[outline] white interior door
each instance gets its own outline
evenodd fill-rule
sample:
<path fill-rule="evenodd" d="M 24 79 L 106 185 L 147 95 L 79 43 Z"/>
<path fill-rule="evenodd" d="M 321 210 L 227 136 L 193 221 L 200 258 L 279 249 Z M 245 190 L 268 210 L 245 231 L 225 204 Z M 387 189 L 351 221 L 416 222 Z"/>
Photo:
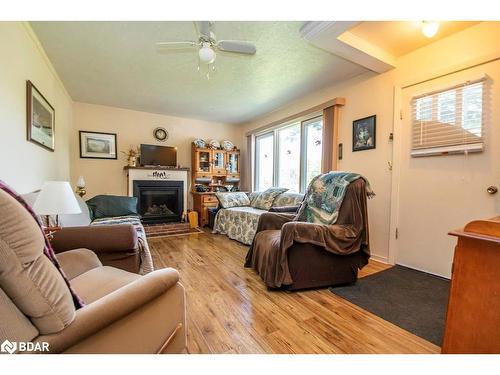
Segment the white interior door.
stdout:
<path fill-rule="evenodd" d="M 398 236 L 395 242 L 394 263 L 450 278 L 454 247 L 457 240 L 447 234 L 450 230 L 461 227 L 472 220 L 497 216 L 500 211 L 500 193 L 488 194 L 487 187 L 494 186 L 500 187 L 500 60 L 407 88 L 403 89 L 401 93 L 402 118 L 399 133 L 399 193 L 396 223 Z M 412 97 L 449 87 L 481 76 L 487 74 L 483 107 L 485 118 L 484 124 L 485 146 L 484 152 L 478 153 L 422 157 L 410 157 L 411 143 L 411 126 L 412 122 L 411 105 Z"/>

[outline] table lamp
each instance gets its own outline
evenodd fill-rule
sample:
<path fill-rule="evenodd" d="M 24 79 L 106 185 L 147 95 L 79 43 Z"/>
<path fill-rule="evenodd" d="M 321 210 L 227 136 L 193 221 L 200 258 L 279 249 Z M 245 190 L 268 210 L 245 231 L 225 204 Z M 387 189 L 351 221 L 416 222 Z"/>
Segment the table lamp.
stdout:
<path fill-rule="evenodd" d="M 33 209 L 37 214 L 46 216 L 47 223 L 47 227 L 49 227 L 49 215 L 56 215 L 56 227 L 59 227 L 59 214 L 76 214 L 81 213 L 81 209 L 68 181 L 46 181 L 43 185 L 39 194 L 34 204 Z"/>

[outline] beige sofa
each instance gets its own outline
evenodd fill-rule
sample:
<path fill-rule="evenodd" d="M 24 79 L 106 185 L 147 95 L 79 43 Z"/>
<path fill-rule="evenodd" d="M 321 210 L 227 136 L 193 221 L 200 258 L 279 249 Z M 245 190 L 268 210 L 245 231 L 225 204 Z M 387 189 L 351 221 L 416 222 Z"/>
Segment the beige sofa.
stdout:
<path fill-rule="evenodd" d="M 49 353 L 177 353 L 185 351 L 186 337 L 185 295 L 183 286 L 178 282 L 179 276 L 175 269 L 161 269 L 142 276 L 116 268 L 103 265 L 92 251 L 85 249 L 77 249 L 60 253 L 57 257 L 71 285 L 86 305 L 76 311 L 70 291 L 62 275 L 43 252 L 44 237 L 36 222 L 20 203 L 0 189 L 0 344 L 9 341 L 16 344 L 9 346 L 20 352 L 21 343 L 39 343 L 38 348 L 48 347 Z"/>

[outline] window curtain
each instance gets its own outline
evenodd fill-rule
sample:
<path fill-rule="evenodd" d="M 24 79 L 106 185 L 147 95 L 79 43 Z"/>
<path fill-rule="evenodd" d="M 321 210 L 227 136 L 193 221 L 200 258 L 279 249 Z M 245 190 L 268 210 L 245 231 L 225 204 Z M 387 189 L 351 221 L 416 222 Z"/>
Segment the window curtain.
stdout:
<path fill-rule="evenodd" d="M 254 156 L 254 152 L 255 136 L 252 134 L 247 136 L 247 150 L 246 155 L 247 159 L 245 162 L 245 172 L 246 170 L 245 179 L 243 185 L 246 191 L 254 191 L 254 176 L 255 170 L 254 161 L 255 157 Z"/>
<path fill-rule="evenodd" d="M 335 106 L 331 106 L 323 109 L 323 126 L 322 149 L 322 165 L 321 167 L 322 173 L 326 173 L 336 168 L 336 159 L 337 155 L 336 150 L 336 142 L 335 115 Z"/>

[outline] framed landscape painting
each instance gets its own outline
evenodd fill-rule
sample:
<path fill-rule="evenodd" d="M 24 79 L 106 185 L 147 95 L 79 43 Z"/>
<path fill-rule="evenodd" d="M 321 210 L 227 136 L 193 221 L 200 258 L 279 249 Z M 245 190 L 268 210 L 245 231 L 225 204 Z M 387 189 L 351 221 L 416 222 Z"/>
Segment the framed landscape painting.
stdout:
<path fill-rule="evenodd" d="M 27 140 L 36 144 L 50 151 L 55 151 L 55 111 L 53 107 L 33 84 L 30 80 L 26 81 L 27 103 Z"/>
<path fill-rule="evenodd" d="M 353 121 L 353 146 L 352 148 L 353 152 L 371 149 L 376 149 L 376 115 L 371 116 Z"/>
<path fill-rule="evenodd" d="M 80 139 L 80 158 L 105 159 L 117 159 L 117 151 L 116 147 L 117 141 L 117 135 L 113 133 L 108 133 L 85 131 L 79 131 Z"/>

